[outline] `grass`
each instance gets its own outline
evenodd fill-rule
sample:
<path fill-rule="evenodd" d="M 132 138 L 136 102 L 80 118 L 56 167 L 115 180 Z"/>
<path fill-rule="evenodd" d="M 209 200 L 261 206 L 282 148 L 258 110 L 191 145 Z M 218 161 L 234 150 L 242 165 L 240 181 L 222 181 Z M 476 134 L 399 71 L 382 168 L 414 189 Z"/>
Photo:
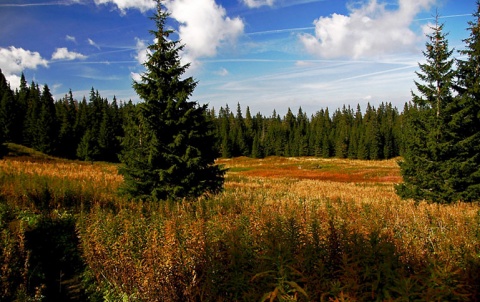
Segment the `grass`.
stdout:
<path fill-rule="evenodd" d="M 292 157 L 271 157 L 263 159 L 254 159 L 244 157 L 233 159 L 224 159 L 217 161 L 221 164 L 223 164 L 234 173 L 240 173 L 246 176 L 257 177 L 269 177 L 282 178 L 305 179 L 355 183 L 363 183 L 367 182 L 380 183 L 391 183 L 400 182 L 401 178 L 397 162 L 398 159 L 379 161 L 353 160 L 343 159 L 328 159 L 309 157 L 298 158 Z"/>
<path fill-rule="evenodd" d="M 21 235 L 24 229 L 38 229 L 38 213 L 42 213 L 40 199 L 49 199 L 43 213 L 55 222 L 46 225 L 67 225 L 75 217 L 77 239 L 85 267 L 85 287 L 97 300 L 152 301 L 400 301 L 412 300 L 478 301 L 480 297 L 480 209 L 479 203 L 440 205 L 399 199 L 392 186 L 401 180 L 396 160 L 376 161 L 306 158 L 279 158 L 252 159 L 248 158 L 221 159 L 217 162 L 228 168 L 224 192 L 189 203 L 139 203 L 117 198 L 116 189 L 122 180 L 114 165 L 103 163 L 85 163 L 52 159 L 40 161 L 23 156 L 0 161 L 2 207 L 0 214 L 4 246 L 17 251 L 15 259 L 11 253 L 0 254 L 3 268 L 27 268 L 22 274 L 9 273 L 19 284 L 28 273 L 28 253 Z M 32 298 L 42 288 L 40 282 L 36 289 L 23 285 Z M 90 206 L 67 207 L 69 201 Z M 11 281 L 6 291 L 15 287 Z"/>

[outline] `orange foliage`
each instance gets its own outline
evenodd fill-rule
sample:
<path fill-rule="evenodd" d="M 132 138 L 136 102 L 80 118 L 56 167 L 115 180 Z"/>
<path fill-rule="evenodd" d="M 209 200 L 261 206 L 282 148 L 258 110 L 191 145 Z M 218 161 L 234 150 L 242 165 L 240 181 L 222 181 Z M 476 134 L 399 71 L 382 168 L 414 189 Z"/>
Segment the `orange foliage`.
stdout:
<path fill-rule="evenodd" d="M 402 181 L 396 160 L 375 161 L 338 159 L 328 159 L 308 157 L 309 158 L 298 158 L 271 157 L 263 159 L 257 159 L 241 158 L 233 160 L 229 159 L 222 159 L 217 162 L 223 164 L 234 172 L 245 176 L 260 177 L 291 178 L 300 179 L 307 179 L 328 181 L 360 183 L 367 182 L 377 183 L 381 182 L 392 183 L 397 183 Z"/>

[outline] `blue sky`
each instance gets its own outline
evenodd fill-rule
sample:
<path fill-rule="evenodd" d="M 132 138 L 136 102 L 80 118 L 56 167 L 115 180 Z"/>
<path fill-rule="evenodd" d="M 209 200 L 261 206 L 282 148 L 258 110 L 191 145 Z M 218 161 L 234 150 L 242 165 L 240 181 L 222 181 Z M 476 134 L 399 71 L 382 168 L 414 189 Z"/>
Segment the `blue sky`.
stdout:
<path fill-rule="evenodd" d="M 418 63 L 422 61 L 426 32 L 437 9 L 442 18 L 452 48 L 463 49 L 462 39 L 468 37 L 467 24 L 476 8 L 476 0 L 164 0 L 171 15 L 168 25 L 177 31 L 177 36 L 186 46 L 181 61 L 192 64 L 186 76 L 193 76 L 199 83 L 191 99 L 218 109 L 227 104 L 234 109 L 237 103 L 268 116 L 275 110 L 283 115 L 289 107 L 295 112 L 300 108 L 311 115 L 322 108 L 336 109 L 344 104 L 354 106 L 360 104 L 364 110 L 368 101 L 375 106 L 382 102 L 391 102 L 401 110 L 405 102 L 409 100 Z M 148 18 L 154 13 L 155 3 L 150 0 L 0 0 L 0 67 L 13 88 L 17 87 L 22 71 L 28 80 L 48 85 L 57 100 L 71 89 L 76 99 L 87 97 L 92 86 L 111 101 L 114 96 L 119 100 L 139 100 L 132 87 L 132 82 L 143 70 L 142 63 L 146 56 L 146 45 L 153 43 L 149 30 L 153 29 L 154 23 Z"/>

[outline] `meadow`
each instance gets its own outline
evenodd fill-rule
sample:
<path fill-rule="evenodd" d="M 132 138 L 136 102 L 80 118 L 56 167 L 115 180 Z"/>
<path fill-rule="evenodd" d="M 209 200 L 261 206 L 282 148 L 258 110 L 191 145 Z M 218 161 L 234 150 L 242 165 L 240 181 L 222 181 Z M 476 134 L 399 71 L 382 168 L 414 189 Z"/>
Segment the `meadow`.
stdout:
<path fill-rule="evenodd" d="M 478 301 L 480 297 L 480 207 L 478 203 L 442 205 L 398 199 L 393 186 L 401 180 L 397 159 L 378 161 L 336 159 L 271 157 L 263 159 L 239 158 L 218 160 L 228 169 L 224 192 L 214 196 L 206 196 L 194 201 L 154 203 L 129 201 L 116 195 L 121 179 L 114 164 L 69 161 L 46 157 L 15 154 L 0 161 L 0 301 L 7 301 L 118 301 L 454 301 Z"/>

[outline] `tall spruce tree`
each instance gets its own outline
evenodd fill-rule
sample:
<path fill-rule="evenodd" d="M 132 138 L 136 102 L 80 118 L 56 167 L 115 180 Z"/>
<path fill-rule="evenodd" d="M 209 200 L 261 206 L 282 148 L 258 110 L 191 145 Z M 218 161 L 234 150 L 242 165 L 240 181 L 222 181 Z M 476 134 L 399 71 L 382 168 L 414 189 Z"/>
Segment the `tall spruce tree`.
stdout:
<path fill-rule="evenodd" d="M 127 125 L 122 143 L 123 150 L 120 157 L 123 165 L 120 171 L 125 180 L 121 191 L 134 198 L 159 200 L 189 198 L 193 198 L 208 192 L 215 193 L 222 190 L 225 171 L 213 162 L 219 156 L 215 146 L 214 125 L 207 119 L 207 105 L 202 106 L 188 100 L 198 83 L 192 78 L 182 78 L 189 65 L 181 65 L 179 54 L 184 46 L 171 38 L 172 30 L 166 29 L 168 14 L 165 10 L 161 0 L 157 0 L 157 12 L 152 18 L 156 24 L 156 30 L 151 30 L 156 42 L 149 46 L 148 58 L 144 65 L 146 69 L 140 82 L 134 82 L 133 87 L 144 102 L 137 106 L 137 113 Z"/>
<path fill-rule="evenodd" d="M 452 94 L 453 81 L 455 74 L 453 67 L 454 61 L 451 57 L 453 50 L 449 49 L 446 35 L 443 31 L 443 24 L 439 24 L 437 15 L 435 24 L 432 28 L 432 34 L 427 35 L 426 51 L 423 52 L 427 62 L 419 65 L 420 71 L 416 73 L 421 82 L 415 82 L 419 95 L 413 93 L 413 106 L 408 110 L 407 123 L 407 130 L 408 134 L 405 138 L 405 149 L 400 166 L 404 182 L 396 187 L 397 194 L 404 198 L 412 198 L 416 200 L 426 200 L 440 202 L 449 202 L 455 199 L 451 185 L 453 175 L 450 173 L 451 167 L 448 161 L 453 156 L 451 148 L 451 139 L 448 128 L 450 116 L 449 109 L 455 103 Z"/>
<path fill-rule="evenodd" d="M 53 98 L 49 89 L 48 85 L 44 85 L 40 99 L 38 117 L 36 130 L 34 142 L 35 143 L 31 146 L 35 149 L 48 154 L 53 154 L 56 146 L 56 142 L 58 135 L 58 128 L 56 116 L 55 105 Z"/>
<path fill-rule="evenodd" d="M 447 181 L 450 189 L 451 200 L 474 201 L 480 200 L 480 1 L 476 2 L 477 7 L 476 11 L 473 15 L 475 19 L 469 23 L 470 36 L 463 41 L 467 47 L 459 52 L 466 59 L 458 61 L 457 81 L 455 87 L 457 92 L 456 101 L 453 105 L 449 107 L 449 113 L 451 117 L 449 121 L 448 134 L 452 137 L 451 142 L 452 148 L 450 153 L 454 155 L 448 160 L 448 177 Z"/>

